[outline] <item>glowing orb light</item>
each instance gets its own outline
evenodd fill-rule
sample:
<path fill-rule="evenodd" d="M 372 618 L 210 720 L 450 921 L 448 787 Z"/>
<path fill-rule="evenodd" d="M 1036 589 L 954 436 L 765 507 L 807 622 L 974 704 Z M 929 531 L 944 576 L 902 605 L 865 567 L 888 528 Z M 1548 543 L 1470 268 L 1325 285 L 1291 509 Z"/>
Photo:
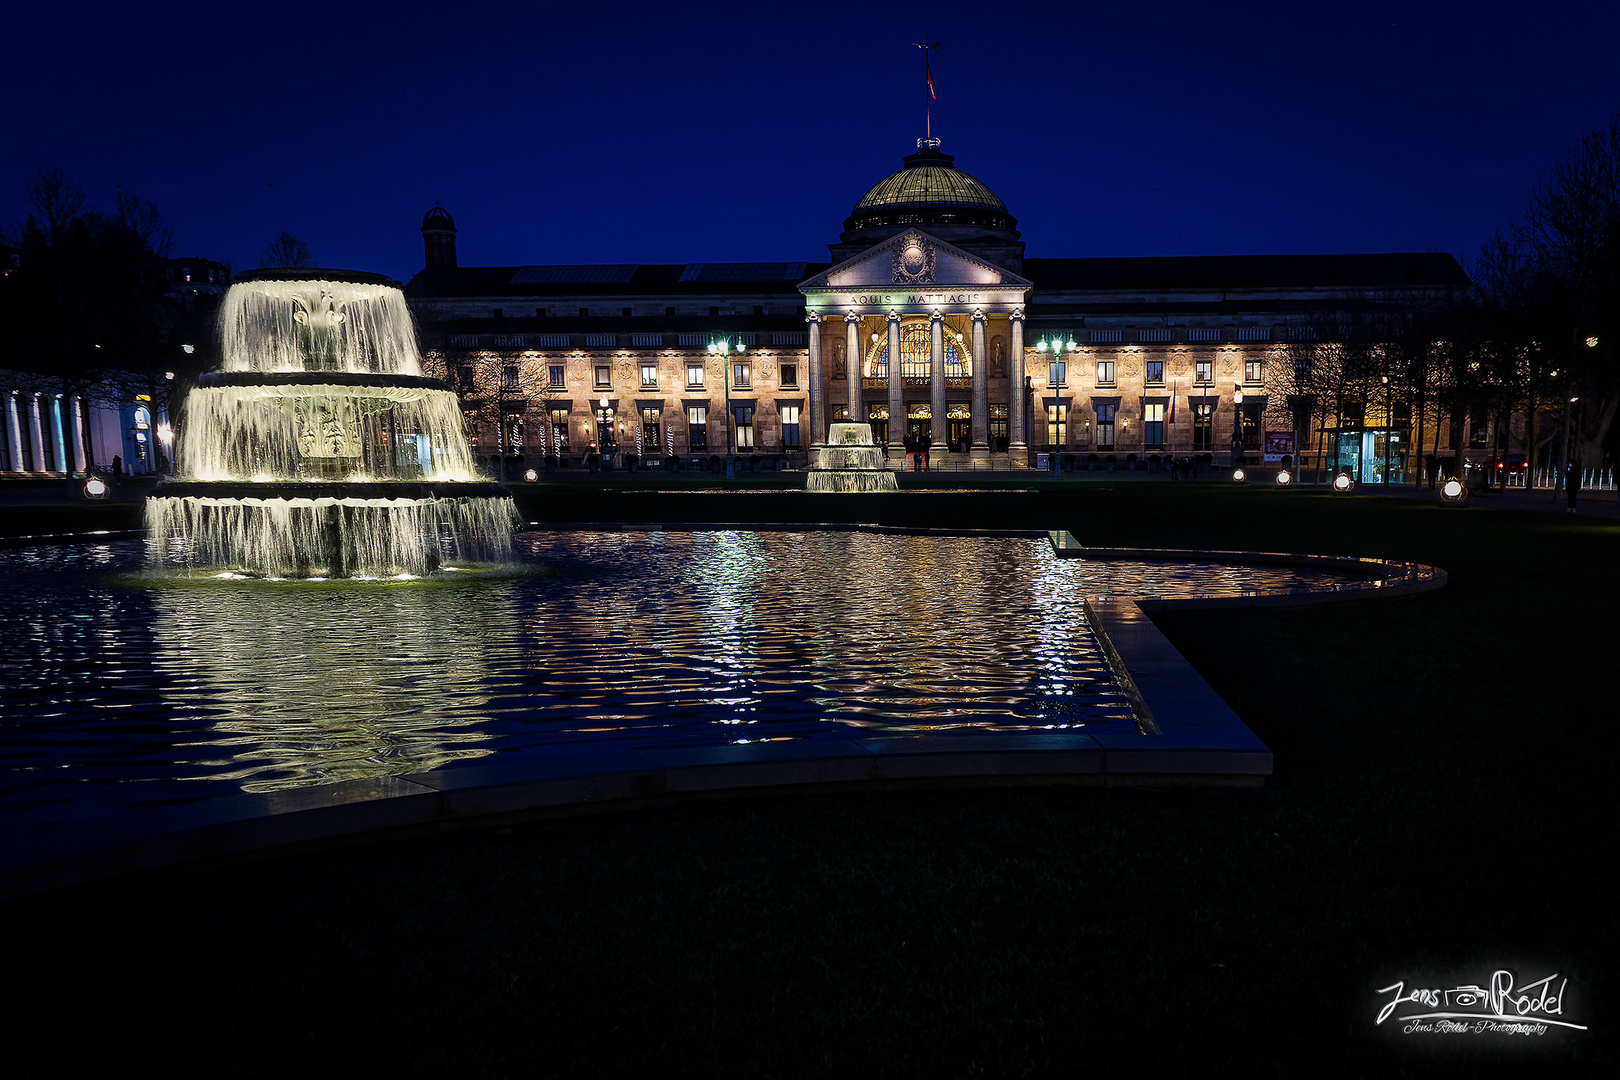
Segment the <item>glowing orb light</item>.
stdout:
<path fill-rule="evenodd" d="M 1292 481 L 1292 476 L 1288 470 L 1280 470 L 1276 476 L 1275 481 L 1278 486 L 1289 486 Z"/>
<path fill-rule="evenodd" d="M 1333 479 L 1332 486 L 1332 490 L 1337 494 L 1348 494 L 1354 489 L 1355 483 L 1353 479 L 1347 474 L 1340 474 Z"/>
<path fill-rule="evenodd" d="M 1234 482 L 1241 483 L 1246 480 L 1246 474 L 1245 470 L 1238 468 L 1233 471 L 1232 475 L 1232 479 Z"/>
<path fill-rule="evenodd" d="M 106 497 L 108 490 L 106 483 L 99 478 L 91 477 L 84 485 L 84 493 L 87 498 L 99 499 Z"/>
<path fill-rule="evenodd" d="M 537 481 L 538 477 L 537 471 L 531 468 L 527 470 L 524 475 L 526 481 L 531 482 L 531 483 Z"/>
<path fill-rule="evenodd" d="M 1461 503 L 1467 496 L 1467 489 L 1459 479 L 1451 478 L 1444 482 L 1440 490 L 1442 502 L 1453 503 Z"/>

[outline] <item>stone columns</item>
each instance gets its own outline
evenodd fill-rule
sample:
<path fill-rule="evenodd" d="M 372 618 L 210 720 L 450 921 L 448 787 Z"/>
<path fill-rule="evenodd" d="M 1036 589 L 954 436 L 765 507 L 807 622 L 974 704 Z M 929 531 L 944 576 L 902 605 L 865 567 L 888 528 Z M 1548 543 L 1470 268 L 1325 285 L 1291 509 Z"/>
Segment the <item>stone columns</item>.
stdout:
<path fill-rule="evenodd" d="M 857 423 L 866 422 L 867 418 L 864 413 L 862 391 L 862 353 L 859 329 L 859 316 L 852 313 L 846 315 L 846 371 L 848 382 L 848 421 Z"/>
<path fill-rule="evenodd" d="M 907 432 L 907 419 L 903 393 L 900 320 L 899 312 L 891 310 L 887 316 L 888 354 L 887 385 L 889 418 L 888 425 L 888 442 L 891 455 L 898 451 L 903 455 L 904 440 Z"/>
<path fill-rule="evenodd" d="M 19 472 L 28 472 L 28 463 L 23 461 L 20 421 L 17 396 L 11 393 L 5 394 L 6 426 L 9 437 L 9 451 L 10 469 Z"/>
<path fill-rule="evenodd" d="M 1025 419 L 1028 397 L 1025 385 L 1025 365 L 1023 323 L 1024 312 L 1022 308 L 1015 308 L 1010 317 L 1011 328 L 1009 351 L 1009 453 L 1014 464 L 1028 464 L 1028 445 Z"/>
<path fill-rule="evenodd" d="M 987 455 L 989 451 L 988 436 L 988 391 L 987 372 L 985 368 L 985 334 L 984 313 L 980 309 L 972 312 L 971 371 L 972 386 L 971 409 L 971 452 L 975 455 Z"/>
<path fill-rule="evenodd" d="M 825 442 L 826 387 L 823 378 L 820 335 L 820 315 L 811 312 L 807 315 L 808 335 L 808 356 L 810 391 L 808 415 L 809 445 L 811 449 L 820 448 Z"/>
<path fill-rule="evenodd" d="M 940 310 L 934 309 L 930 321 L 930 339 L 931 413 L 930 434 L 936 448 L 942 452 L 946 447 L 947 437 L 944 348 L 943 341 L 943 316 Z"/>

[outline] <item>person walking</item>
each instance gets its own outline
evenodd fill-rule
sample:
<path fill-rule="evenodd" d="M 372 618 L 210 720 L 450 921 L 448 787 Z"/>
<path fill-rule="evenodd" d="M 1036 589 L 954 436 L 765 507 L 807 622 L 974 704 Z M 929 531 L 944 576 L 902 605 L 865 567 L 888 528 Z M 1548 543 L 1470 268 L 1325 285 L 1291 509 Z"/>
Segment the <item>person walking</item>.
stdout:
<path fill-rule="evenodd" d="M 1572 514 L 1577 513 L 1578 496 L 1581 480 L 1578 462 L 1571 460 L 1566 465 L 1565 483 L 1566 493 L 1566 512 Z"/>

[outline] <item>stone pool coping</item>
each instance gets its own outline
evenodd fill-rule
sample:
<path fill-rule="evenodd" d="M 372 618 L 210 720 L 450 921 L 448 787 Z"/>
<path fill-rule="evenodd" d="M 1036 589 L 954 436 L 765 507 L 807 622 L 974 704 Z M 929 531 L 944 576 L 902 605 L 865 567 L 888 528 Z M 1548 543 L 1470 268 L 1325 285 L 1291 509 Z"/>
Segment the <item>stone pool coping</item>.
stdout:
<path fill-rule="evenodd" d="M 695 798 L 855 787 L 867 789 L 964 783 L 1069 783 L 1111 786 L 1180 785 L 1259 787 L 1273 771 L 1272 753 L 1152 624 L 1148 612 L 1179 607 L 1218 608 L 1373 599 L 1417 594 L 1443 588 L 1447 576 L 1437 568 L 1382 560 L 1269 553 L 1083 547 L 1069 532 L 836 525 L 703 523 L 666 527 L 582 522 L 543 528 L 602 531 L 838 531 L 951 536 L 1048 537 L 1057 557 L 1192 561 L 1294 566 L 1353 575 L 1355 580 L 1305 588 L 1173 598 L 1086 598 L 1084 608 L 1117 680 L 1137 712 L 1139 733 L 1028 732 L 855 737 L 648 750 L 538 748 L 502 755 L 500 761 L 268 793 L 226 796 L 92 821 L 47 826 L 8 840 L 0 855 L 0 901 L 180 866 L 231 863 L 299 849 L 454 829 L 467 824 L 649 807 Z"/>

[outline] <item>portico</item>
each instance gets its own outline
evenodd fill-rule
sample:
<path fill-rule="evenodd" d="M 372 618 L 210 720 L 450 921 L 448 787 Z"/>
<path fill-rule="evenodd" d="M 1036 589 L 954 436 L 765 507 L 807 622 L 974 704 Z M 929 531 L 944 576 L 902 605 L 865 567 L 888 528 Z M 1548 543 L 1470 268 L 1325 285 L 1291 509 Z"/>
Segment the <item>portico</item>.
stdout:
<path fill-rule="evenodd" d="M 1004 451 L 1014 464 L 1026 462 L 1028 441 L 1024 423 L 1024 310 L 1033 284 L 1029 280 L 919 229 L 908 229 L 800 283 L 805 300 L 811 385 L 810 440 L 812 447 L 824 443 L 828 427 L 840 410 L 851 420 L 872 422 L 878 442 L 887 444 L 892 461 L 902 459 L 905 435 L 926 433 L 939 453 L 960 453 L 979 460 Z"/>

